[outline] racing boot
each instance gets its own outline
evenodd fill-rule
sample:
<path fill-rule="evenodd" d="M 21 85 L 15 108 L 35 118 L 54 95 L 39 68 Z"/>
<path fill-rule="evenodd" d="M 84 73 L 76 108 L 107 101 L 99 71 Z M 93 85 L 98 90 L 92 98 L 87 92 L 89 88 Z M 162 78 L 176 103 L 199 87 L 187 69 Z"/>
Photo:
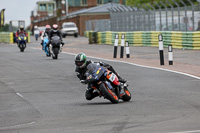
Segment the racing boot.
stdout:
<path fill-rule="evenodd" d="M 119 87 L 120 91 L 119 98 L 121 99 L 125 94 L 124 88 L 123 85 L 120 84 Z"/>
<path fill-rule="evenodd" d="M 96 90 L 95 92 L 93 88 L 86 88 L 85 96 L 87 100 L 91 100 L 98 96 L 99 96 L 99 94 Z"/>

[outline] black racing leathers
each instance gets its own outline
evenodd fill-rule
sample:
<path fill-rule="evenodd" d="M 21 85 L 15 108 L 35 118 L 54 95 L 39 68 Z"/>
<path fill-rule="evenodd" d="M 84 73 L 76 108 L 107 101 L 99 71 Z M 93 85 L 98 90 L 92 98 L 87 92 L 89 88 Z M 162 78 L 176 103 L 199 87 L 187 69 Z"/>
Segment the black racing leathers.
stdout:
<path fill-rule="evenodd" d="M 86 64 L 87 65 L 83 68 L 76 67 L 75 71 L 77 75 L 77 77 L 81 80 L 86 80 L 86 75 L 85 74 L 87 70 L 87 66 L 91 63 L 93 62 L 91 61 L 87 61 Z M 85 93 L 85 96 L 87 100 L 91 100 L 99 95 L 97 92 L 93 92 L 93 89 L 92 89 L 90 84 L 89 83 Z"/>
<path fill-rule="evenodd" d="M 59 36 L 61 39 L 62 40 L 61 32 L 58 30 L 57 31 L 51 30 L 49 34 L 49 36 L 50 40 L 51 40 L 53 36 Z"/>
<path fill-rule="evenodd" d="M 85 74 L 87 70 L 87 66 L 91 63 L 96 63 L 100 65 L 101 66 L 103 66 L 114 73 L 119 77 L 119 76 L 112 66 L 108 64 L 101 62 L 97 62 L 87 61 L 86 64 L 87 65 L 83 68 L 76 67 L 75 71 L 77 75 L 77 77 L 81 80 L 86 80 L 86 76 Z M 100 95 L 96 92 L 93 92 L 93 89 L 89 83 L 85 93 L 85 96 L 87 100 L 91 100 L 96 97 Z"/>
<path fill-rule="evenodd" d="M 59 36 L 62 42 L 61 42 L 63 46 L 64 44 L 64 42 L 63 42 L 61 33 L 58 29 L 57 31 L 51 30 L 49 34 L 49 40 L 50 38 L 49 45 L 51 41 L 53 36 Z"/>

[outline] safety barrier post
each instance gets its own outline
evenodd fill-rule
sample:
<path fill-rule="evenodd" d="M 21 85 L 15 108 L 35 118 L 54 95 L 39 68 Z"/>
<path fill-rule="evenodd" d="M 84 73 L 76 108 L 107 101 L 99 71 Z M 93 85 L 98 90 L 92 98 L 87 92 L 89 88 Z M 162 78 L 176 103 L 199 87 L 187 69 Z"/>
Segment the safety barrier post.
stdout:
<path fill-rule="evenodd" d="M 130 42 L 126 41 L 126 46 L 125 44 L 126 48 L 126 57 L 129 58 L 130 58 L 130 54 L 129 43 Z"/>
<path fill-rule="evenodd" d="M 114 47 L 114 53 L 113 58 L 116 58 L 117 56 L 118 41 L 119 35 L 117 34 L 115 34 L 115 38 Z"/>
<path fill-rule="evenodd" d="M 173 50 L 172 45 L 169 45 L 168 48 L 168 55 L 169 65 L 173 65 L 173 51 L 172 53 Z"/>
<path fill-rule="evenodd" d="M 121 47 L 120 58 L 123 58 L 124 52 L 124 48 L 125 38 L 125 34 L 122 34 L 121 39 Z"/>
<path fill-rule="evenodd" d="M 163 37 L 161 33 L 160 35 L 158 35 L 159 44 L 159 48 L 160 60 L 160 65 L 164 65 L 164 57 L 163 44 Z"/>

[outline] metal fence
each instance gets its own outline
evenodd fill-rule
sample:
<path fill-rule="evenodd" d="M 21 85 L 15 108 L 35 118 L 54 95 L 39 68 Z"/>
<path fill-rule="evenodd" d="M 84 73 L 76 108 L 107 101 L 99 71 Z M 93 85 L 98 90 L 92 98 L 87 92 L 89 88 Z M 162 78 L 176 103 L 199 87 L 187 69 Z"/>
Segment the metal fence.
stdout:
<path fill-rule="evenodd" d="M 105 19 L 101 20 L 92 20 L 86 21 L 85 26 L 86 24 L 86 31 L 92 31 L 90 30 L 95 31 L 110 31 L 111 29 L 110 19 Z"/>
<path fill-rule="evenodd" d="M 126 32 L 131 31 L 193 31 L 200 30 L 200 11 L 199 5 L 195 5 L 189 0 L 187 1 L 190 2 L 191 6 L 186 6 L 186 4 L 181 0 L 179 1 L 183 4 L 181 5 L 180 5 L 176 2 L 173 0 L 174 4 L 178 7 L 173 7 L 167 0 L 165 3 L 161 2 L 159 3 L 155 3 L 155 4 L 158 8 L 159 9 L 155 9 L 155 7 L 148 3 L 149 4 L 138 5 L 138 7 L 122 6 L 109 8 L 110 12 L 110 23 L 109 20 L 100 20 L 90 21 L 86 22 L 86 30 L 101 31 L 122 31 Z M 167 6 L 171 6 L 168 9 Z M 161 8 L 161 4 L 163 8 Z"/>

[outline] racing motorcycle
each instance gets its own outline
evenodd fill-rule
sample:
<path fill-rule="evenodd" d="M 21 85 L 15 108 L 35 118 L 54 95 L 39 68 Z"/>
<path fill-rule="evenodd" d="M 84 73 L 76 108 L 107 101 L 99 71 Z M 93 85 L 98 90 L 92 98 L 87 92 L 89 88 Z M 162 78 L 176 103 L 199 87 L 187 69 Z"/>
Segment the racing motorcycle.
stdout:
<path fill-rule="evenodd" d="M 50 52 L 52 56 L 52 59 L 57 59 L 58 57 L 58 55 L 61 51 L 62 46 L 61 42 L 61 38 L 58 36 L 53 36 L 51 41 L 50 48 Z"/>
<path fill-rule="evenodd" d="M 45 37 L 43 43 L 43 49 L 46 54 L 47 57 L 50 57 L 51 55 L 50 50 L 48 45 L 47 45 L 49 41 L 48 37 Z"/>
<path fill-rule="evenodd" d="M 117 76 L 115 74 L 104 67 L 96 64 L 94 63 L 92 63 L 87 66 L 87 70 L 86 74 L 87 80 L 85 81 L 91 85 L 94 90 L 94 91 L 98 92 L 100 97 L 102 96 L 106 99 L 110 100 L 113 103 L 118 103 L 120 98 L 121 99 L 124 101 L 129 101 L 131 98 L 131 94 L 129 90 L 128 89 L 128 85 L 125 83 L 120 83 Z"/>
<path fill-rule="evenodd" d="M 27 37 L 24 35 L 26 34 L 20 34 L 18 37 L 18 46 L 20 50 L 20 52 L 24 52 L 25 47 L 26 49 Z"/>

